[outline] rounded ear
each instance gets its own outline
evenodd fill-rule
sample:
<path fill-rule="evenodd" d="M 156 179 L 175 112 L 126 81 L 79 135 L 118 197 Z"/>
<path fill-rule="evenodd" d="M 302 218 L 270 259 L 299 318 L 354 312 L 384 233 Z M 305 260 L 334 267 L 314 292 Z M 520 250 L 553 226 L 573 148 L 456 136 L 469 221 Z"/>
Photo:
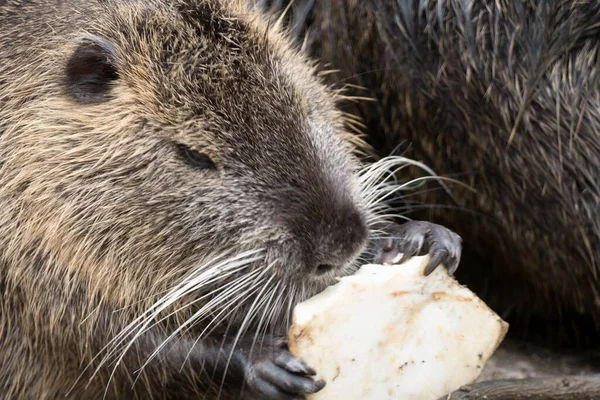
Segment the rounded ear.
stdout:
<path fill-rule="evenodd" d="M 85 38 L 72 54 L 69 59 L 66 66 L 66 84 L 68 93 L 78 101 L 86 103 L 93 103 L 107 101 L 110 97 L 111 82 L 115 81 L 118 77 L 118 73 L 114 60 L 114 48 L 107 40 L 91 35 Z"/>

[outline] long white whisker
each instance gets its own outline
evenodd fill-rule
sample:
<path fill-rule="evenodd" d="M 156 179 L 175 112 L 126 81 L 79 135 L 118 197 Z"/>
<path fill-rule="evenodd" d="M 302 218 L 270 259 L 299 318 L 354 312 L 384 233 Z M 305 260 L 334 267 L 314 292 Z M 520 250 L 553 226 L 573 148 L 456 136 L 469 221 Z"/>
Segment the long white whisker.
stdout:
<path fill-rule="evenodd" d="M 286 323 L 286 328 L 289 328 L 291 324 L 292 308 L 293 310 L 294 302 L 296 297 L 297 287 L 295 284 L 292 284 L 289 295 L 286 316 L 285 325 Z"/>
<path fill-rule="evenodd" d="M 275 327 L 273 321 L 274 321 L 275 317 L 279 316 L 283 307 L 285 303 L 281 297 L 285 297 L 287 287 L 285 284 L 281 289 L 277 298 L 275 302 L 275 307 L 272 308 L 268 318 L 268 322 L 267 326 Z M 286 318 L 287 322 L 286 323 L 286 334 L 289 327 L 289 317 L 287 315 Z M 289 301 L 288 305 L 290 308 L 293 307 L 293 303 Z"/>
<path fill-rule="evenodd" d="M 262 253 L 262 249 L 245 252 L 239 254 L 215 265 L 213 264 L 227 255 L 224 253 L 220 254 L 215 257 L 194 270 L 178 285 L 177 285 L 139 317 L 127 326 L 112 340 L 102 349 L 100 353 L 106 349 L 112 347 L 113 349 L 101 360 L 100 364 L 95 370 L 90 379 L 90 382 L 100 369 L 117 350 L 118 346 L 127 335 L 135 329 L 137 331 L 133 338 L 125 345 L 121 354 L 117 359 L 109 377 L 104 394 L 103 398 L 106 398 L 110 384 L 118 367 L 126 353 L 133 345 L 134 341 L 140 336 L 140 332 L 144 331 L 157 316 L 179 299 L 202 287 L 206 282 L 224 272 L 241 267 L 261 259 L 261 257 L 256 255 Z"/>
<path fill-rule="evenodd" d="M 200 320 L 204 316 L 210 314 L 218 305 L 223 303 L 230 295 L 238 293 L 238 295 L 229 301 L 219 315 L 226 310 L 230 304 L 236 304 L 239 299 L 246 293 L 239 293 L 245 285 L 241 285 L 257 275 L 256 270 L 243 277 L 242 281 L 239 284 L 229 288 L 224 292 L 212 299 L 197 311 L 194 315 L 178 326 L 178 328 L 173 332 L 158 346 L 156 348 L 139 370 L 143 369 L 166 345 L 166 344 L 181 332 L 185 328 Z M 208 325 L 215 323 L 216 319 L 214 317 Z"/>
<path fill-rule="evenodd" d="M 253 349 L 260 334 L 262 330 L 266 331 L 269 321 L 265 319 L 267 315 L 268 311 L 273 309 L 272 301 L 275 294 L 281 285 L 282 283 L 280 280 L 270 292 L 267 298 L 266 304 L 262 309 L 263 311 L 261 317 L 257 326 L 255 335 L 252 344 L 252 349 Z"/>
<path fill-rule="evenodd" d="M 112 345 L 112 350 L 107 353 L 99 367 L 108 360 L 108 358 L 118 351 L 118 346 L 126 340 L 127 334 L 135 329 L 137 332 L 136 336 L 133 340 L 137 339 L 142 334 L 152 327 L 148 324 L 154 319 L 167 307 L 177 299 L 170 294 L 173 291 L 169 291 L 169 294 L 165 296 L 158 301 L 143 314 L 135 320 L 124 329 L 108 345 Z M 240 265 L 236 265 L 236 267 L 220 276 L 215 276 L 202 282 L 201 285 L 209 286 L 213 283 L 233 274 L 245 268 L 247 263 Z M 165 304 L 164 299 L 172 299 L 172 301 L 163 308 L 160 306 Z M 180 297 L 188 293 L 187 292 L 179 296 Z M 254 259 L 251 259 L 247 262 L 250 262 Z M 153 327 L 156 323 L 152 325 Z"/>
<path fill-rule="evenodd" d="M 390 209 L 384 202 L 400 191 L 416 193 L 417 189 L 425 185 L 427 181 L 433 180 L 437 181 L 448 194 L 455 200 L 452 194 L 443 182 L 448 181 L 474 191 L 474 189 L 462 182 L 451 178 L 438 176 L 434 171 L 422 163 L 402 156 L 388 156 L 362 168 L 359 172 L 359 181 L 361 188 L 361 194 L 365 202 L 371 219 L 373 215 L 380 214 Z M 408 167 L 417 167 L 429 175 L 413 179 L 407 182 L 399 183 L 397 177 L 398 171 Z"/>
<path fill-rule="evenodd" d="M 264 302 L 265 299 L 263 298 L 262 294 L 269 286 L 271 282 L 276 276 L 276 274 L 272 274 L 266 282 L 261 290 L 256 296 L 254 300 L 250 306 L 235 337 L 231 346 L 231 350 L 226 364 L 224 370 L 227 371 L 236 346 L 240 338 L 246 330 L 248 326 L 251 322 L 254 317 L 255 311 L 259 302 Z M 267 274 L 276 263 L 277 260 L 268 265 L 261 274 Z M 225 381 L 225 373 L 220 386 L 218 397 L 220 397 L 221 392 Z"/>

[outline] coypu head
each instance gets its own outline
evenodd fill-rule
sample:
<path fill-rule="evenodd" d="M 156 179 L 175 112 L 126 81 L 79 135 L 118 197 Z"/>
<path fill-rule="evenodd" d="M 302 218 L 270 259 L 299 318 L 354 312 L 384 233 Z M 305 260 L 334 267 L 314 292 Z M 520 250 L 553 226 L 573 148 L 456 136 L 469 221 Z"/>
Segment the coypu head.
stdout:
<path fill-rule="evenodd" d="M 125 2 L 78 17 L 72 28 L 36 45 L 54 50 L 42 52 L 11 89 L 27 100 L 16 112 L 4 112 L 1 158 L 3 222 L 22 234 L 3 239 L 8 258 L 26 260 L 34 250 L 50 266 L 43 267 L 66 282 L 78 281 L 108 304 L 127 306 L 183 285 L 185 294 L 222 294 L 227 287 L 248 301 L 266 295 L 287 305 L 290 296 L 305 297 L 322 289 L 336 277 L 351 272 L 368 239 L 367 210 L 361 198 L 353 160 L 340 113 L 335 109 L 334 95 L 316 79 L 310 66 L 273 30 L 246 13 L 244 6 L 206 0 L 172 2 Z"/>

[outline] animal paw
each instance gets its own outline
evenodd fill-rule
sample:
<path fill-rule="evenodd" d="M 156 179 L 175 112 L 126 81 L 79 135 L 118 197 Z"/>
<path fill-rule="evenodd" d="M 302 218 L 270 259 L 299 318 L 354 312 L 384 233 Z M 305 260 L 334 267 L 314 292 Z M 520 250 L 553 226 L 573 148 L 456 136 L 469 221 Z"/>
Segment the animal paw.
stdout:
<path fill-rule="evenodd" d="M 410 221 L 401 225 L 393 224 L 384 230 L 385 238 L 378 239 L 375 248 L 375 263 L 382 264 L 395 262 L 401 263 L 414 256 L 430 254 L 430 261 L 425 269 L 425 276 L 430 274 L 441 264 L 445 265 L 449 273 L 453 274 L 458 267 L 460 261 L 462 249 L 462 240 L 460 236 L 452 231 L 440 225 L 422 221 Z"/>
<path fill-rule="evenodd" d="M 284 400 L 301 399 L 306 395 L 320 391 L 326 384 L 321 380 L 316 381 L 311 377 L 317 373 L 301 360 L 292 355 L 288 350 L 287 341 L 278 339 L 266 339 L 262 345 L 257 345 L 246 363 L 245 374 L 246 385 L 250 391 L 260 399 L 271 400 Z"/>

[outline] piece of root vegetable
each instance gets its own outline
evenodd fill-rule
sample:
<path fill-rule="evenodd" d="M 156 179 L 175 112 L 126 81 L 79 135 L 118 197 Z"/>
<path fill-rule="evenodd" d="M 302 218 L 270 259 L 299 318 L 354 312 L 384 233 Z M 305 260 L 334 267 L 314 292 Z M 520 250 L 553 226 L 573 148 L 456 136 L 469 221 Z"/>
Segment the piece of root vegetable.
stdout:
<path fill-rule="evenodd" d="M 317 371 L 317 377 L 326 381 L 325 389 L 307 398 L 311 400 L 388 400 L 436 399 L 476 380 L 485 364 L 502 341 L 508 329 L 508 325 L 468 289 L 459 285 L 441 265 L 428 278 L 423 275 L 430 256 L 412 258 L 400 265 L 365 265 L 354 275 L 341 278 L 339 282 L 295 307 L 289 337 L 290 351 Z"/>

